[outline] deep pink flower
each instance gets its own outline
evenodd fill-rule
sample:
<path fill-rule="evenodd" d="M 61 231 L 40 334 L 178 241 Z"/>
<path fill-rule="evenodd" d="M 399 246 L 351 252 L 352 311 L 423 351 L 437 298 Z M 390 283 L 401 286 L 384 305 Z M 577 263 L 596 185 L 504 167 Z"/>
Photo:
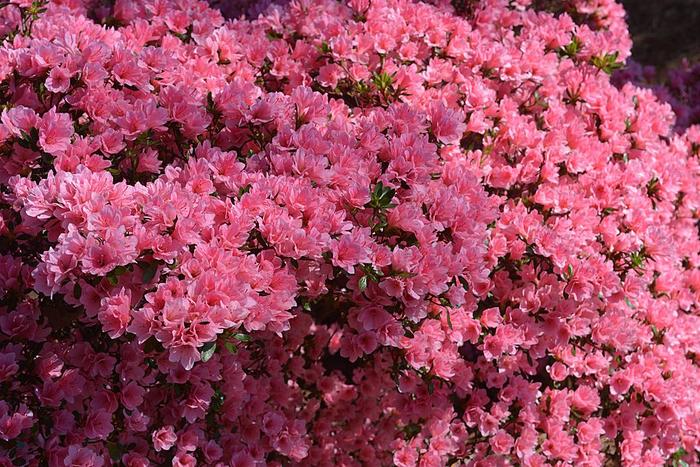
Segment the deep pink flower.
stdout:
<path fill-rule="evenodd" d="M 156 451 L 167 451 L 173 447 L 177 439 L 177 435 L 176 435 L 172 426 L 165 426 L 156 431 L 153 432 L 152 437 L 154 447 Z"/>
<path fill-rule="evenodd" d="M 96 454 L 92 449 L 75 445 L 68 446 L 68 449 L 63 464 L 67 467 L 101 467 L 104 463 L 104 459 Z"/>

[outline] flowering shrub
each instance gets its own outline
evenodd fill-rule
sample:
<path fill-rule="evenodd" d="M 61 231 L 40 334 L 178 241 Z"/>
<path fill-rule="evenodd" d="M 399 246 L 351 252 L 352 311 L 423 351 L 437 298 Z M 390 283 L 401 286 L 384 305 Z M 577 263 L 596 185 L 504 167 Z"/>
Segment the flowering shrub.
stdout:
<path fill-rule="evenodd" d="M 629 54 L 629 39 L 616 3 L 571 2 L 565 11 L 553 11 L 548 2 L 488 0 L 470 2 L 464 16 L 452 5 L 393 0 L 298 0 L 269 9 L 257 19 L 225 22 L 219 11 L 194 0 L 117 0 L 113 6 L 70 0 L 43 3 L 13 0 L 2 14 L 0 164 L 0 453 L 2 465 L 96 466 L 118 465 L 455 465 L 677 465 L 698 463 L 700 428 L 700 316 L 699 163 L 700 127 L 675 136 L 671 108 L 630 83 L 617 90 L 608 77 Z"/>

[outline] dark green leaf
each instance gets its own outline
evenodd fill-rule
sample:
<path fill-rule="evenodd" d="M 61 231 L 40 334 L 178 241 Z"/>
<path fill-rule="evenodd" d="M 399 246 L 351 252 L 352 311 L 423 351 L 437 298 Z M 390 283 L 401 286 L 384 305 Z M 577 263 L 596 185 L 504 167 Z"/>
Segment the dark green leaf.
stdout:
<path fill-rule="evenodd" d="M 463 276 L 459 276 L 458 279 L 460 283 L 463 287 L 465 291 L 468 291 L 469 289 L 469 285 L 467 281 Z"/>
<path fill-rule="evenodd" d="M 143 270 L 143 274 L 142 279 L 144 283 L 148 283 L 155 277 L 158 266 L 156 263 L 141 263 L 140 265 Z"/>
<path fill-rule="evenodd" d="M 360 291 L 365 291 L 368 285 L 368 276 L 364 275 L 366 276 L 362 276 L 359 280 L 359 287 Z"/>
<path fill-rule="evenodd" d="M 122 452 L 120 446 L 116 443 L 112 442 L 108 442 L 107 444 L 106 442 L 107 447 L 110 457 L 114 460 L 118 460 L 121 456 Z"/>
<path fill-rule="evenodd" d="M 237 348 L 234 343 L 230 342 L 226 342 L 225 344 L 225 348 L 232 354 L 238 353 L 237 352 Z"/>
<path fill-rule="evenodd" d="M 237 333 L 232 336 L 237 340 L 238 340 L 242 342 L 249 342 L 253 339 L 252 338 L 250 335 L 243 333 Z"/>
<path fill-rule="evenodd" d="M 143 349 L 144 353 L 148 353 L 153 352 L 159 353 L 164 351 L 164 347 L 162 345 L 155 337 L 151 336 L 150 338 L 145 341 Z"/>
<path fill-rule="evenodd" d="M 202 362 L 206 362 L 211 359 L 215 352 L 216 348 L 216 342 L 209 342 L 203 345 L 200 352 L 201 360 Z"/>

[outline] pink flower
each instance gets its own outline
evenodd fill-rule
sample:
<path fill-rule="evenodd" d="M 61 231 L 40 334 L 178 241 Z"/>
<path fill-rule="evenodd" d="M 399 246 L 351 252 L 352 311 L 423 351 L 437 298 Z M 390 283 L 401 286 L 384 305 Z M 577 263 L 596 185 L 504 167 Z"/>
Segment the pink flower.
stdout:
<path fill-rule="evenodd" d="M 491 445 L 496 453 L 501 454 L 508 454 L 513 445 L 513 437 L 503 430 L 499 430 L 491 440 Z"/>
<path fill-rule="evenodd" d="M 395 452 L 393 456 L 393 463 L 399 467 L 412 467 L 417 465 L 418 455 L 416 450 L 408 446 L 406 446 Z"/>
<path fill-rule="evenodd" d="M 143 402 L 143 398 L 145 391 L 141 386 L 132 381 L 122 388 L 120 392 L 120 398 L 123 405 L 129 410 L 133 411 Z"/>
<path fill-rule="evenodd" d="M 6 381 L 14 375 L 19 371 L 19 366 L 16 357 L 14 353 L 0 353 L 0 381 Z"/>
<path fill-rule="evenodd" d="M 67 454 L 63 462 L 66 467 L 101 467 L 104 463 L 104 459 L 96 454 L 92 449 L 75 445 L 70 445 L 67 451 Z"/>
<path fill-rule="evenodd" d="M 577 410 L 587 415 L 592 413 L 599 409 L 600 402 L 600 398 L 597 390 L 593 387 L 586 385 L 580 385 L 574 392 L 572 400 L 572 406 Z"/>
<path fill-rule="evenodd" d="M 172 463 L 173 467 L 193 467 L 197 465 L 197 462 L 195 457 L 188 453 L 179 453 L 173 458 Z"/>
<path fill-rule="evenodd" d="M 610 390 L 612 395 L 624 395 L 632 386 L 632 382 L 624 373 L 617 371 L 613 376 L 610 381 Z"/>
<path fill-rule="evenodd" d="M 191 370 L 195 362 L 201 359 L 200 353 L 197 348 L 193 343 L 181 341 L 177 341 L 170 345 L 169 361 L 174 362 L 178 362 L 187 370 Z"/>
<path fill-rule="evenodd" d="M 216 442 L 212 440 L 207 443 L 203 450 L 204 455 L 207 462 L 213 462 L 217 461 L 221 459 L 223 455 L 223 450 Z"/>
<path fill-rule="evenodd" d="M 177 436 L 174 431 L 174 428 L 170 425 L 163 427 L 158 430 L 153 432 L 152 437 L 153 444 L 156 451 L 166 451 L 172 448 L 175 444 L 177 440 Z"/>
<path fill-rule="evenodd" d="M 161 169 L 161 163 L 158 158 L 158 154 L 155 150 L 151 149 L 143 152 L 139 155 L 136 170 L 141 173 L 159 173 Z"/>
<path fill-rule="evenodd" d="M 98 318 L 103 327 L 103 330 L 108 333 L 110 337 L 114 339 L 124 334 L 131 319 L 130 311 L 131 309 L 131 292 L 127 289 L 121 288 L 119 292 L 115 295 L 102 299 L 100 310 L 98 313 Z"/>
<path fill-rule="evenodd" d="M 63 93 L 67 91 L 70 87 L 70 83 L 71 75 L 67 69 L 63 67 L 55 67 L 50 71 L 45 83 L 46 89 L 54 93 Z"/>
<path fill-rule="evenodd" d="M 115 154 L 121 151 L 124 147 L 123 139 L 123 135 L 119 132 L 110 128 L 108 128 L 99 135 L 99 139 L 101 148 L 104 153 L 109 154 Z"/>
<path fill-rule="evenodd" d="M 128 453 L 123 456 L 121 460 L 126 467 L 148 467 L 150 464 L 149 460 L 141 454 L 136 453 Z"/>
<path fill-rule="evenodd" d="M 355 240 L 349 236 L 342 236 L 339 241 L 333 241 L 331 244 L 331 251 L 333 254 L 333 262 L 334 266 L 341 267 L 351 274 L 355 272 L 354 266 L 361 263 L 369 261 L 365 248 Z"/>
<path fill-rule="evenodd" d="M 273 446 L 275 450 L 288 457 L 298 462 L 305 458 L 308 453 L 308 444 L 303 438 L 296 436 L 292 436 L 289 432 L 285 430 L 278 435 L 273 441 Z"/>
<path fill-rule="evenodd" d="M 278 434 L 282 429 L 284 422 L 283 417 L 276 413 L 270 412 L 263 417 L 263 421 L 262 430 L 270 436 L 274 436 Z"/>
<path fill-rule="evenodd" d="M 431 121 L 431 129 L 433 133 L 439 141 L 445 144 L 457 144 L 461 139 L 466 127 L 464 114 L 460 111 L 452 110 L 446 107 L 441 103 L 436 103 L 431 105 L 428 111 L 429 117 Z"/>
<path fill-rule="evenodd" d="M 85 422 L 85 436 L 92 439 L 106 439 L 110 433 L 114 430 L 112 423 L 112 414 L 103 410 L 89 412 Z"/>
<path fill-rule="evenodd" d="M 663 422 L 670 423 L 678 419 L 678 414 L 676 410 L 672 405 L 668 404 L 662 404 L 656 408 L 655 412 L 657 417 Z"/>
<path fill-rule="evenodd" d="M 16 438 L 25 430 L 31 428 L 34 423 L 34 416 L 23 403 L 17 412 L 13 413 L 9 413 L 9 408 L 6 403 L 2 402 L 0 406 L 0 438 L 6 442 Z"/>
<path fill-rule="evenodd" d="M 551 376 L 554 381 L 563 381 L 567 376 L 568 372 L 566 367 L 563 363 L 559 362 L 555 362 L 551 367 L 549 371 Z"/>
<path fill-rule="evenodd" d="M 43 115 L 38 123 L 39 135 L 39 146 L 48 153 L 54 155 L 59 155 L 67 150 L 71 142 L 71 138 L 74 132 L 72 120 L 68 114 L 62 113 L 57 113 L 53 108 Z"/>
<path fill-rule="evenodd" d="M 16 137 L 20 137 L 22 132 L 29 134 L 31 129 L 36 126 L 41 121 L 33 109 L 19 105 L 2 111 L 0 119 L 10 133 Z"/>

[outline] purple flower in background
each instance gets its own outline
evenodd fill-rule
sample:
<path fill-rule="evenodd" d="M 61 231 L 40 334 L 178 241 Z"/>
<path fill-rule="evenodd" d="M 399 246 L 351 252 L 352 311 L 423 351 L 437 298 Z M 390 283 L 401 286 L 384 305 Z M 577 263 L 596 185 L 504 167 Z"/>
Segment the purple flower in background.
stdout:
<path fill-rule="evenodd" d="M 243 16 L 247 18 L 255 18 L 272 5 L 281 5 L 286 4 L 289 0 L 210 0 L 210 5 L 215 8 L 218 8 L 226 18 L 230 19 L 239 18 Z"/>
<path fill-rule="evenodd" d="M 625 83 L 630 82 L 636 85 L 652 89 L 659 99 L 670 104 L 676 116 L 676 123 L 675 127 L 678 132 L 682 132 L 690 126 L 700 123 L 700 64 L 690 64 L 687 60 L 683 60 L 679 66 L 666 71 L 665 76 L 653 66 L 644 66 L 635 61 L 630 60 L 625 68 L 614 74 L 613 81 L 617 87 L 622 87 Z"/>

